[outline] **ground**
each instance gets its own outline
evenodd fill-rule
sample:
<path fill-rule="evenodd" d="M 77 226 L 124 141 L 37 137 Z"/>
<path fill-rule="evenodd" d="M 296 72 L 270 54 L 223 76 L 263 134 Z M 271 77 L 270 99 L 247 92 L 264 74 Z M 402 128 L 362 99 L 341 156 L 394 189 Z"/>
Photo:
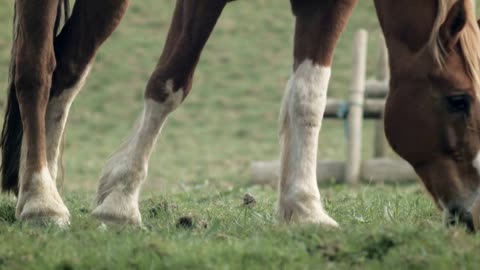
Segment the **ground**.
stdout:
<path fill-rule="evenodd" d="M 146 229 L 116 228 L 107 230 L 90 218 L 92 193 L 105 160 L 126 136 L 142 109 L 143 89 L 160 53 L 174 3 L 169 0 L 134 0 L 120 27 L 101 49 L 88 82 L 72 108 L 65 147 L 65 175 L 61 191 L 72 214 L 72 226 L 67 229 L 24 227 L 14 220 L 14 203 L 11 197 L 2 196 L 0 207 L 0 268 L 9 269 L 88 269 L 205 268 L 256 269 L 275 268 L 296 269 L 301 268 L 372 269 L 397 268 L 420 269 L 474 269 L 479 263 L 480 238 L 465 232 L 462 228 L 448 229 L 441 224 L 441 215 L 419 183 L 385 185 L 368 183 L 354 188 L 339 184 L 326 184 L 320 188 L 327 210 L 342 226 L 337 230 L 313 226 L 288 226 L 276 224 L 274 217 L 275 188 L 251 186 L 249 182 L 249 165 L 252 160 L 269 160 L 278 158 L 277 115 L 285 84 L 291 71 L 291 46 L 293 23 L 288 1 L 269 0 L 237 1 L 228 6 L 204 52 L 195 80 L 194 88 L 184 105 L 172 115 L 152 157 L 148 179 L 140 203 Z M 374 74 L 377 39 L 379 32 L 372 1 L 360 1 L 337 49 L 329 96 L 345 98 L 349 83 L 353 33 L 360 28 L 366 28 L 370 34 L 369 75 Z M 344 159 L 345 143 L 342 121 L 325 121 L 320 139 L 319 158 Z M 0 0 L 0 85 L 6 86 L 11 37 L 12 0 Z M 364 133 L 364 159 L 372 156 L 372 123 L 366 122 Z M 257 202 L 252 206 L 243 206 L 243 195 L 249 192 Z M 0 109 L 4 110 L 6 94 L 2 91 Z"/>

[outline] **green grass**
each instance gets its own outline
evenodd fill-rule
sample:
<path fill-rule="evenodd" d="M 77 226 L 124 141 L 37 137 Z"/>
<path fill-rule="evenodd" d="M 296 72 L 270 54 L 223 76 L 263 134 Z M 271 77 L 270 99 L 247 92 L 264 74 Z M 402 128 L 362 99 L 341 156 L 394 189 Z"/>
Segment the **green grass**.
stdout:
<path fill-rule="evenodd" d="M 89 205 L 88 196 L 82 193 L 67 194 L 66 201 L 73 214 L 72 225 L 66 231 L 53 228 L 28 228 L 14 222 L 12 202 L 2 201 L 0 211 L 0 267 L 4 269 L 256 269 L 466 269 L 475 269 L 480 263 L 478 253 L 480 238 L 472 236 L 461 229 L 445 229 L 430 199 L 419 188 L 384 186 L 366 186 L 353 190 L 342 185 L 333 186 L 323 189 L 327 207 L 342 226 L 338 231 L 316 226 L 285 226 L 276 223 L 272 212 L 275 196 L 271 189 L 264 189 L 259 187 L 223 189 L 216 188 L 207 183 L 186 188 L 184 192 L 166 195 L 151 194 L 150 198 L 142 201 L 141 208 L 146 229 L 114 228 L 104 231 L 88 214 Z M 242 205 L 242 195 L 248 192 L 256 198 L 257 204 L 251 208 Z M 186 215 L 193 217 L 193 225 L 190 229 L 177 226 L 178 219 Z"/>
<path fill-rule="evenodd" d="M 424 269 L 475 269 L 480 263 L 480 238 L 466 233 L 462 228 L 446 229 L 441 223 L 441 216 L 419 184 L 391 186 L 368 185 L 352 188 L 341 185 L 328 185 L 321 188 L 326 207 L 342 226 L 340 230 L 311 226 L 288 226 L 277 224 L 274 219 L 275 189 L 249 186 L 249 165 L 252 160 L 278 159 L 277 118 L 281 97 L 291 69 L 291 46 L 293 23 L 288 1 L 268 0 L 238 1 L 228 6 L 204 51 L 195 79 L 194 88 L 184 105 L 172 114 L 152 156 L 149 176 L 143 192 L 141 207 L 146 229 L 116 228 L 105 231 L 89 216 L 91 198 L 100 171 L 107 157 L 125 138 L 142 109 L 143 89 L 161 51 L 174 3 L 169 0 L 132 1 L 130 9 L 120 27 L 101 49 L 87 84 L 73 106 L 68 128 L 65 150 L 65 179 L 62 192 L 72 213 L 72 226 L 65 230 L 24 227 L 14 220 L 14 202 L 5 195 L 0 203 L 0 269 L 127 269 L 191 268 L 258 269 L 383 269 L 387 268 Z M 368 75 L 373 76 L 379 28 L 371 1 L 360 1 L 336 51 L 329 96 L 345 97 L 349 84 L 353 33 L 359 28 L 367 28 L 370 34 Z M 324 121 L 318 156 L 325 159 L 344 159 L 345 140 L 342 121 Z M 0 85 L 6 85 L 11 35 L 12 0 L 0 0 L 0 68 Z M 372 156 L 372 122 L 365 122 L 363 158 Z M 177 220 L 184 215 L 192 215 L 196 225 L 190 229 L 176 227 Z M 242 195 L 252 193 L 258 201 L 254 208 L 242 207 Z M 0 109 L 4 110 L 6 94 L 0 95 Z"/>

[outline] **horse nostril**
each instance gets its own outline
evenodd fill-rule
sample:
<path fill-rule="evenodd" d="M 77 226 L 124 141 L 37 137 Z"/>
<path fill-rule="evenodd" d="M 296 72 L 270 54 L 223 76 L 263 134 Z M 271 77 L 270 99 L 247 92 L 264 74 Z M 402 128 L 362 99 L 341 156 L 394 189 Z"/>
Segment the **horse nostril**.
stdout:
<path fill-rule="evenodd" d="M 447 225 L 452 226 L 459 224 L 465 225 L 468 231 L 473 232 L 475 232 L 475 228 L 473 220 L 472 214 L 464 208 L 454 207 L 453 207 L 449 209 L 449 215 L 447 218 Z"/>

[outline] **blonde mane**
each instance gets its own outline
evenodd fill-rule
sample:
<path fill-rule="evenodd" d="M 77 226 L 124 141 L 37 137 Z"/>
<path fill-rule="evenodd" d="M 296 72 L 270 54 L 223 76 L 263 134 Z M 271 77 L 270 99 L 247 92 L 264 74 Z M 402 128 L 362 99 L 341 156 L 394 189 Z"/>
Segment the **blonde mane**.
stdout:
<path fill-rule="evenodd" d="M 474 87 L 478 97 L 480 97 L 480 30 L 476 19 L 475 0 L 466 0 L 467 20 L 466 25 L 460 36 L 460 46 L 465 59 L 467 73 L 473 81 Z M 445 21 L 451 8 L 458 0 L 438 0 L 438 12 L 434 24 L 430 41 L 430 45 L 432 49 L 434 58 L 437 63 L 440 67 L 445 68 L 445 60 L 446 52 L 442 42 L 441 41 L 439 35 L 441 26 Z"/>

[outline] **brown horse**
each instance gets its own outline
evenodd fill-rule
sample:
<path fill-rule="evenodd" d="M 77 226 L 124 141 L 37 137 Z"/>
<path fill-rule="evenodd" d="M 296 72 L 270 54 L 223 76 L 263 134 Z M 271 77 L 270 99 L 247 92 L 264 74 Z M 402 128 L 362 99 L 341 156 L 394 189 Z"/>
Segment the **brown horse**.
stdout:
<path fill-rule="evenodd" d="M 386 134 L 392 147 L 413 166 L 438 205 L 445 213 L 447 223 L 462 222 L 473 231 L 478 225 L 480 203 L 476 203 L 480 184 L 480 138 L 478 133 L 480 126 L 480 83 L 479 72 L 480 32 L 475 20 L 473 0 L 375 0 L 376 9 L 388 46 L 391 63 L 391 88 L 386 107 Z M 47 221 L 62 225 L 69 223 L 69 212 L 57 191 L 55 183 L 61 143 L 70 106 L 86 79 L 98 48 L 110 36 L 127 10 L 129 0 L 77 0 L 70 17 L 65 13 L 65 23 L 59 32 L 61 15 L 68 9 L 68 0 L 35 1 L 17 0 L 8 105 L 2 135 L 2 188 L 17 193 L 16 215 L 19 220 L 29 222 Z M 281 154 L 281 174 L 277 215 L 281 221 L 315 223 L 338 226 L 323 208 L 316 180 L 317 143 L 324 111 L 334 49 L 357 0 L 290 0 L 296 21 L 294 45 L 293 73 L 286 88 L 280 116 L 282 149 Z M 140 186 L 146 177 L 149 157 L 168 115 L 180 105 L 191 89 L 193 75 L 203 48 L 228 0 L 177 0 L 176 6 L 164 49 L 146 87 L 144 112 L 129 138 L 108 160 L 101 177 L 94 204 L 93 216 L 104 222 L 141 225 L 141 217 L 138 207 Z"/>

